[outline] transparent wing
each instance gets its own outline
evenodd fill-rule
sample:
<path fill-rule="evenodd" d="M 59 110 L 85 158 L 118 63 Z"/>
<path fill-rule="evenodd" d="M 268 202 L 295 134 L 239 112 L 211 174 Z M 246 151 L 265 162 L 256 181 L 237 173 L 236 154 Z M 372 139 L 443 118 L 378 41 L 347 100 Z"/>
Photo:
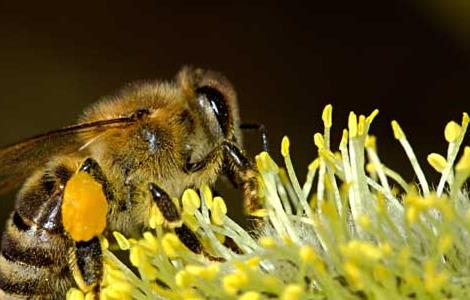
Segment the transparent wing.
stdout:
<path fill-rule="evenodd" d="M 27 139 L 23 141 L 0 149 L 0 194 L 3 194 L 15 188 L 20 184 L 35 170 L 46 163 L 52 157 L 56 155 L 72 153 L 79 150 L 84 144 L 84 140 L 78 137 L 85 133 L 90 140 L 108 130 L 124 128 L 132 124 L 136 120 L 133 118 L 116 118 L 118 119 L 105 120 L 80 124 L 56 130 Z"/>

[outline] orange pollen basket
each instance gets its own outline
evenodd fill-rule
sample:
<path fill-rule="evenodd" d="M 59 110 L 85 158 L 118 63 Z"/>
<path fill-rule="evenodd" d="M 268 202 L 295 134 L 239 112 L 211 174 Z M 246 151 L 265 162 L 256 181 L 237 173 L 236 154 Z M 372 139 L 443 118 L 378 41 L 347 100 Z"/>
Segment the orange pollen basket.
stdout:
<path fill-rule="evenodd" d="M 101 185 L 89 174 L 85 172 L 78 172 L 72 176 L 66 185 L 64 192 L 62 208 L 62 220 L 64 228 L 75 241 L 87 241 L 101 234 L 104 230 L 106 226 L 106 218 L 108 210 L 108 204 Z"/>

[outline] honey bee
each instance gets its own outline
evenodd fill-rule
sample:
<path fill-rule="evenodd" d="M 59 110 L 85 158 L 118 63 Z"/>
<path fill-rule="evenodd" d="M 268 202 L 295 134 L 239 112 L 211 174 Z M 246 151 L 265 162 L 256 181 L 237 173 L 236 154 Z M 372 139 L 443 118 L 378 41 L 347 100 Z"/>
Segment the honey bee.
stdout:
<path fill-rule="evenodd" d="M 185 189 L 203 184 L 212 185 L 219 176 L 226 175 L 241 188 L 247 213 L 260 208 L 256 167 L 241 149 L 241 129 L 263 129 L 257 125 L 240 125 L 235 91 L 224 77 L 214 72 L 185 67 L 178 74 L 175 80 L 170 82 L 147 82 L 130 85 L 113 96 L 105 98 L 85 110 L 77 125 L 46 133 L 0 150 L 0 192 L 9 191 L 25 181 L 17 196 L 15 208 L 8 221 L 2 239 L 0 259 L 0 299 L 63 299 L 68 289 L 74 286 L 86 291 L 98 291 L 103 269 L 102 252 L 98 235 L 117 231 L 133 237 L 147 227 L 152 204 L 156 204 L 167 222 L 177 222 L 180 218 L 178 209 L 170 197 L 180 197 Z M 65 190 L 79 173 L 98 185 L 105 200 L 103 225 L 97 225 L 97 232 L 87 230 L 95 220 L 78 215 L 80 225 L 76 234 L 65 222 L 70 223 L 64 212 Z M 175 231 L 185 245 L 194 252 L 201 253 L 202 247 L 195 234 L 182 223 Z"/>

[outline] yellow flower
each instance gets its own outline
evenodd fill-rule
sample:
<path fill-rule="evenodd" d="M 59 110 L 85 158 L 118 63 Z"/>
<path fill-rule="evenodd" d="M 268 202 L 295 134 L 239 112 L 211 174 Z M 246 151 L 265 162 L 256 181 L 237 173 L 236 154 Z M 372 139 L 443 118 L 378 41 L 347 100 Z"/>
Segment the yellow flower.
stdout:
<path fill-rule="evenodd" d="M 157 207 L 151 207 L 149 225 L 151 229 L 135 240 L 116 232 L 114 236 L 120 249 L 128 252 L 130 262 L 139 270 L 137 275 L 105 248 L 105 268 L 101 291 L 102 299 L 233 299 L 254 300 L 268 297 L 288 300 L 307 299 L 426 299 L 466 299 L 470 293 L 470 287 L 467 283 L 467 266 L 470 259 L 470 201 L 468 192 L 463 187 L 470 175 L 470 146 L 460 152 L 470 120 L 468 114 L 463 114 L 462 123 L 449 122 L 443 132 L 448 145 L 447 156 L 431 153 L 426 159 L 441 177 L 436 184 L 429 182 L 420 165 L 421 158 L 417 158 L 403 129 L 396 121 L 392 122 L 393 134 L 400 144 L 415 174 L 407 174 L 406 178 L 415 177 L 418 181 L 409 183 L 399 174 L 388 167 L 386 159 L 380 158 L 376 145 L 376 137 L 369 135 L 369 127 L 379 111 L 373 111 L 368 117 L 351 112 L 338 147 L 331 144 L 330 133 L 333 128 L 332 106 L 328 105 L 322 113 L 323 133 L 314 134 L 315 155 L 307 169 L 305 181 L 301 183 L 293 166 L 289 137 L 282 138 L 281 153 L 285 163 L 281 168 L 266 151 L 256 156 L 256 165 L 260 173 L 258 180 L 265 206 L 253 214 L 265 220 L 259 227 L 244 228 L 232 220 L 223 199 L 213 196 L 209 186 L 201 186 L 199 190 L 187 190 L 182 197 L 182 222 L 200 243 L 202 251 L 195 253 L 185 246 L 175 233 L 181 224 L 166 225 Z M 72 288 L 67 295 L 67 300 L 85 300 L 93 295 Z"/>

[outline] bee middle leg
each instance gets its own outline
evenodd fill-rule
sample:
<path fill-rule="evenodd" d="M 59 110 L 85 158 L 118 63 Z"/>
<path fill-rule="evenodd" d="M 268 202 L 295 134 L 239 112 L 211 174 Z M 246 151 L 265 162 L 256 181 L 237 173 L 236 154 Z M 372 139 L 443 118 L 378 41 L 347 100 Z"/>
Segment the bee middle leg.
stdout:
<path fill-rule="evenodd" d="M 155 203 L 165 219 L 168 225 L 180 223 L 180 224 L 174 226 L 174 231 L 184 245 L 193 252 L 197 254 L 203 253 L 203 247 L 196 235 L 191 229 L 181 222 L 180 214 L 175 204 L 171 199 L 169 195 L 162 189 L 155 184 L 150 182 L 149 186 L 149 190 Z"/>
<path fill-rule="evenodd" d="M 90 174 L 96 181 L 102 185 L 103 191 L 108 202 L 113 202 L 115 199 L 112 187 L 106 177 L 98 163 L 93 159 L 91 158 L 87 158 L 80 167 L 80 171 L 86 172 Z"/>

